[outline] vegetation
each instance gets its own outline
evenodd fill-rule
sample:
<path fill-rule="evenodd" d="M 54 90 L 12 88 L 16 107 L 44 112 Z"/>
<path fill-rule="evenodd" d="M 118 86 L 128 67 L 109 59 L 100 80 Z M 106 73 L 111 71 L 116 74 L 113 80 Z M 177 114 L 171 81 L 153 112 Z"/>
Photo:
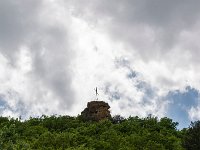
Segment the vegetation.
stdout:
<path fill-rule="evenodd" d="M 161 118 L 160 120 L 155 117 L 150 116 L 145 118 L 134 117 L 130 117 L 126 119 L 120 116 L 116 116 L 111 120 L 104 120 L 97 122 L 83 121 L 80 116 L 76 117 L 64 116 L 42 116 L 38 118 L 30 118 L 29 120 L 23 121 L 17 119 L 2 117 L 0 117 L 0 149 L 17 150 L 39 149 L 44 150 L 84 150 L 166 150 L 182 150 L 186 149 L 191 150 L 200 150 L 200 121 L 192 123 L 189 128 L 180 131 L 175 127 L 179 124 L 168 118 Z"/>

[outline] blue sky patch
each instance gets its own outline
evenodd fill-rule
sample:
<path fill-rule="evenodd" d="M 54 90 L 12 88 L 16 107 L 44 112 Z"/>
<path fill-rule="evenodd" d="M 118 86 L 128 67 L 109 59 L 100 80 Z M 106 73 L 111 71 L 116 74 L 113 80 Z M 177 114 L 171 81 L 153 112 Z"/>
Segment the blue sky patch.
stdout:
<path fill-rule="evenodd" d="M 195 89 L 189 86 L 184 90 L 186 91 L 182 92 L 178 90 L 174 91 L 170 91 L 166 97 L 170 102 L 168 107 L 167 116 L 171 118 L 175 121 L 179 122 L 179 124 L 178 128 L 182 129 L 180 128 L 188 127 L 191 121 L 189 118 L 188 110 L 193 106 L 197 106 L 198 104 L 198 102 L 199 92 Z"/>

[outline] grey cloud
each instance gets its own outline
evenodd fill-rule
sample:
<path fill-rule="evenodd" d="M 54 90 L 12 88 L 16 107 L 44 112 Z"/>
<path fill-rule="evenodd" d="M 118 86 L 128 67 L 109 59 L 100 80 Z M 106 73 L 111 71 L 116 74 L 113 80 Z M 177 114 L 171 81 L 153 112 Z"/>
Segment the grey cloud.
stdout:
<path fill-rule="evenodd" d="M 140 54 L 143 59 L 146 60 L 153 58 L 156 59 L 164 56 L 162 54 L 168 54 L 172 48 L 176 46 L 181 32 L 189 30 L 198 22 L 200 16 L 200 12 L 199 8 L 200 2 L 196 0 L 186 1 L 188 0 L 170 0 L 166 1 L 154 0 L 128 0 L 120 1 L 122 0 L 100 1 L 96 0 L 92 1 L 91 0 L 87 0 L 87 7 L 76 2 L 74 11 L 76 16 L 85 18 L 88 21 L 98 26 L 102 22 L 104 22 L 103 27 L 109 34 L 113 38 L 120 41 L 130 45 L 132 49 L 136 50 L 138 54 Z"/>
<path fill-rule="evenodd" d="M 0 48 L 2 53 L 9 58 L 13 58 L 14 54 L 18 51 L 19 46 L 20 46 L 26 42 L 30 36 L 34 31 L 33 32 L 34 27 L 35 29 L 37 28 L 36 23 L 35 21 L 39 11 L 41 3 L 39 0 L 34 1 L 34 0 L 27 1 L 21 0 L 17 1 L 7 0 L 1 0 L 0 3 L 0 22 L 1 20 L 0 27 Z"/>
<path fill-rule="evenodd" d="M 43 83 L 48 85 L 52 90 L 60 99 L 60 107 L 63 108 L 70 108 L 71 104 L 73 104 L 73 92 L 70 85 L 71 85 L 71 70 L 69 69 L 69 65 L 71 58 L 73 54 L 70 50 L 69 44 L 67 38 L 67 30 L 66 32 L 63 26 L 63 28 L 58 26 L 59 27 L 52 27 L 46 31 L 45 32 L 43 36 L 44 39 L 41 39 L 41 41 L 37 41 L 31 48 L 32 52 L 34 56 L 34 70 L 36 78 L 40 80 L 42 78 Z"/>
<path fill-rule="evenodd" d="M 56 99 L 54 100 L 59 102 L 60 109 L 70 109 L 74 102 L 73 91 L 71 87 L 71 71 L 69 67 L 70 60 L 72 59 L 73 53 L 70 49 L 70 44 L 67 42 L 70 37 L 68 30 L 66 26 L 62 24 L 62 20 L 57 20 L 59 19 L 51 17 L 54 13 L 49 10 L 48 5 L 46 1 L 34 0 L 27 1 L 25 0 L 14 1 L 10 0 L 0 0 L 0 21 L 1 19 L 0 28 L 0 53 L 4 55 L 9 61 L 14 68 L 15 66 L 20 49 L 21 46 L 26 46 L 31 55 L 33 69 L 27 76 L 32 79 L 33 84 L 40 85 L 48 87 L 48 90 L 54 94 Z M 41 99 L 41 100 L 37 99 L 42 103 L 43 93 L 39 91 L 41 89 L 35 89 Z M 48 13 L 44 13 L 45 9 Z M 36 95 L 32 95 L 33 98 Z"/>
<path fill-rule="evenodd" d="M 181 29 L 184 27 L 190 26 L 194 24 L 199 16 L 200 11 L 198 5 L 199 7 L 200 2 L 196 0 L 189 1 L 185 0 L 171 0 L 167 1 L 153 0 L 141 0 L 143 1 L 135 0 L 131 0 L 119 1 L 121 0 L 113 1 L 105 1 L 107 0 L 99 1 L 94 1 L 88 0 L 89 8 L 91 7 L 92 14 L 99 16 L 98 20 L 104 19 L 107 17 L 111 17 L 112 20 L 116 23 L 123 28 L 124 26 L 134 27 L 135 24 L 143 24 L 157 27 L 164 28 L 171 26 L 175 27 L 177 29 Z M 88 7 L 84 7 L 85 11 L 85 12 L 88 11 Z"/>

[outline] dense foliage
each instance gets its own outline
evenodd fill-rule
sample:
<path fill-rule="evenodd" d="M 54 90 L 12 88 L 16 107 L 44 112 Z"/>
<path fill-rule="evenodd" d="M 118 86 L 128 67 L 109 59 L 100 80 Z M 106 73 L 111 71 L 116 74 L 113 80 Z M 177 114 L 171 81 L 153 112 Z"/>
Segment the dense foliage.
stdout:
<path fill-rule="evenodd" d="M 183 132 L 185 131 L 183 143 L 184 147 L 188 150 L 200 150 L 200 121 L 195 121 L 197 122 L 192 122 L 190 126 L 187 130 L 183 130 Z"/>
<path fill-rule="evenodd" d="M 50 150 L 60 149 L 61 150 L 65 149 L 70 150 L 141 150 L 183 150 L 184 148 L 195 150 L 199 145 L 197 146 L 194 139 L 198 136 L 197 142 L 199 142 L 200 134 L 200 122 L 193 123 L 190 128 L 180 131 L 176 129 L 177 123 L 168 118 L 162 118 L 159 120 L 155 117 L 150 116 L 145 118 L 131 117 L 125 119 L 119 116 L 113 117 L 113 120 L 103 120 L 99 122 L 88 122 L 82 120 L 80 116 L 76 117 L 64 116 L 43 116 L 38 118 L 31 118 L 25 121 L 21 121 L 18 119 L 0 117 L 0 149 L 21 150 L 33 149 Z M 191 142 L 192 146 L 188 147 Z"/>

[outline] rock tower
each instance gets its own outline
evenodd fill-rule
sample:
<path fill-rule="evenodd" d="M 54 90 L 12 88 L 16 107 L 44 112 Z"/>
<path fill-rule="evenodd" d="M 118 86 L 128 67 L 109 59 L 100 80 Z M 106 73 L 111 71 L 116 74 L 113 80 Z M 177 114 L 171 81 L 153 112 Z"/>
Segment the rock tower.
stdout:
<path fill-rule="evenodd" d="M 103 101 L 90 101 L 92 102 L 88 102 L 87 106 L 88 107 L 84 109 L 81 113 L 81 115 L 84 120 L 99 121 L 105 119 L 110 119 L 111 117 L 109 109 L 111 107 L 108 105 L 109 104 Z"/>

